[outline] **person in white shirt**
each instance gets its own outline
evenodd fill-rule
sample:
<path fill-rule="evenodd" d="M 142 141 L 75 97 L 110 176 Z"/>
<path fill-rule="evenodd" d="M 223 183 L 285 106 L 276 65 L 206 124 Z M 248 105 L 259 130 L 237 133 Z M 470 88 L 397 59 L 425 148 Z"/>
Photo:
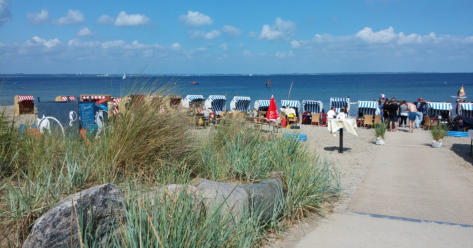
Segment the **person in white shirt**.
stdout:
<path fill-rule="evenodd" d="M 332 107 L 327 113 L 327 119 L 334 119 L 336 116 L 335 107 Z"/>
<path fill-rule="evenodd" d="M 337 114 L 336 118 L 339 119 L 345 119 L 347 116 L 346 112 L 345 107 L 342 107 L 341 111 Z"/>

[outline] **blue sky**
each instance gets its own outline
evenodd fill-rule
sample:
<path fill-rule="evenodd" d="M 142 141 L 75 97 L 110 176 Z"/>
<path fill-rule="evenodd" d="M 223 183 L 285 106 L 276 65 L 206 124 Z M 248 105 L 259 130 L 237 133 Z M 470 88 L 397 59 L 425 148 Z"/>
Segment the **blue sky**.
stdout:
<path fill-rule="evenodd" d="M 141 1 L 103 0 L 99 1 L 31 0 L 0 0 L 0 73 L 200 73 L 321 73 L 344 72 L 471 72 L 473 67 L 473 1 L 450 1 L 420 0 L 414 1 L 392 0 L 300 1 L 170 1 Z"/>

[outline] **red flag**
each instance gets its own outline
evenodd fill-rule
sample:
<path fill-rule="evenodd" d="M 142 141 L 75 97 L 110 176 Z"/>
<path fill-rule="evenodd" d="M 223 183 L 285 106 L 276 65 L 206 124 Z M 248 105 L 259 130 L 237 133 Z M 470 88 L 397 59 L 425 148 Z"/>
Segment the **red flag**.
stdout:
<path fill-rule="evenodd" d="M 271 98 L 269 107 L 267 112 L 266 119 L 270 121 L 273 120 L 273 121 L 278 119 L 279 118 L 279 114 L 278 113 L 276 103 L 273 96 Z"/>

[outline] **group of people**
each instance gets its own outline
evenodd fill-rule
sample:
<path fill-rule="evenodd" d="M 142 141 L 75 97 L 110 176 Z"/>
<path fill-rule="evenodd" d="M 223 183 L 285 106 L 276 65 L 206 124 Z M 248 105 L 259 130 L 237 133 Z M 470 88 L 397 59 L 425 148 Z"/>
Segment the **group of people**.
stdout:
<path fill-rule="evenodd" d="M 389 131 L 397 131 L 399 126 L 407 126 L 407 120 L 409 120 L 409 132 L 413 132 L 414 128 L 418 128 L 423 118 L 423 109 L 425 108 L 426 102 L 421 99 L 417 102 L 417 104 L 405 101 L 405 100 L 398 102 L 394 97 L 390 99 L 379 100 L 378 104 L 378 108 L 375 114 L 377 115 L 382 113 L 383 122 L 388 123 Z"/>

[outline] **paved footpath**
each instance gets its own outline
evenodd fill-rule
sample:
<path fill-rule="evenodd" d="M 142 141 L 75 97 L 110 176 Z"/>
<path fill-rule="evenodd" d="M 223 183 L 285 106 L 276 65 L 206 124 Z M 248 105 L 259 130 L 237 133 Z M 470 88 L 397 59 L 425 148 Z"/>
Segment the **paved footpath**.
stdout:
<path fill-rule="evenodd" d="M 370 166 L 365 178 L 358 187 L 346 211 L 334 214 L 321 220 L 317 227 L 298 242 L 294 247 L 463 247 L 473 247 L 473 166 L 460 165 L 454 158 L 455 154 L 447 148 L 434 149 L 430 147 L 431 137 L 428 132 L 418 133 L 414 135 L 402 132 L 388 134 L 386 146 L 378 147 L 372 155 L 366 159 Z"/>

